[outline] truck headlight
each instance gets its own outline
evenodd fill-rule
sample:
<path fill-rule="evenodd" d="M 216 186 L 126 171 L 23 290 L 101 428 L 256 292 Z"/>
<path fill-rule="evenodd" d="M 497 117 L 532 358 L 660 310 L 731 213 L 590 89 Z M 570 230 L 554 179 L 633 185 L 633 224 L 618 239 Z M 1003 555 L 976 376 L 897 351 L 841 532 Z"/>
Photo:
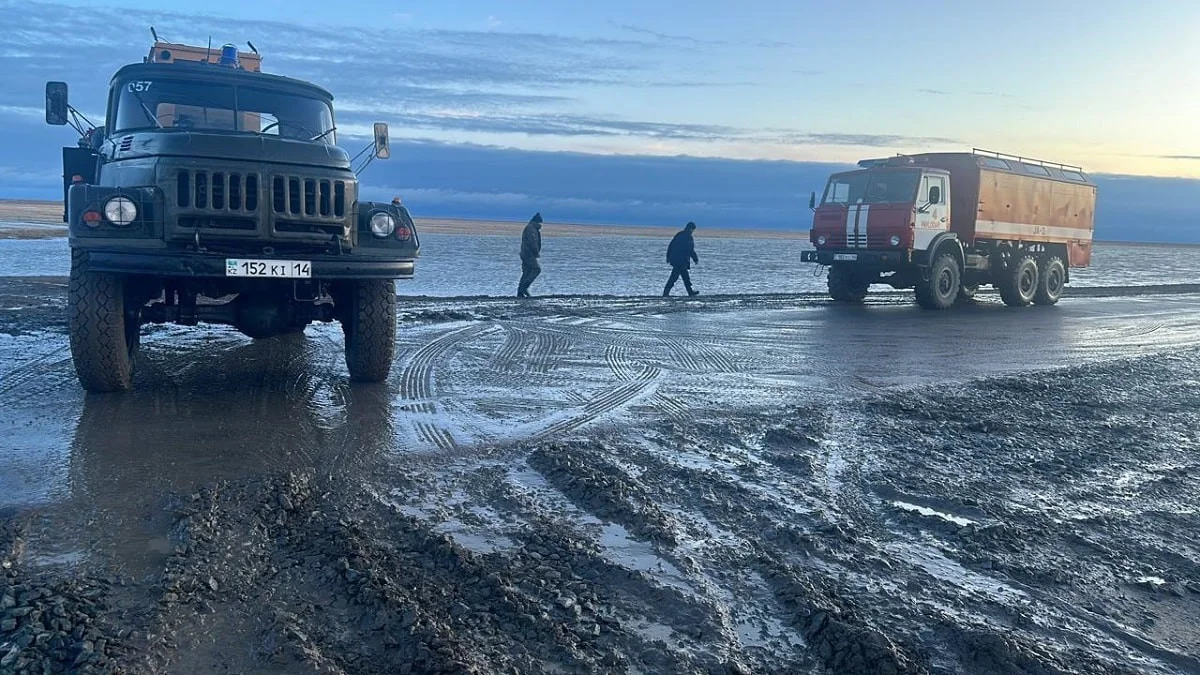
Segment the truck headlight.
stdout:
<path fill-rule="evenodd" d="M 370 224 L 371 230 L 374 235 L 381 238 L 385 238 L 391 235 L 395 228 L 395 220 L 391 214 L 384 212 L 378 212 L 371 217 Z"/>
<path fill-rule="evenodd" d="M 890 242 L 892 246 L 899 246 L 901 240 L 898 235 L 894 235 L 890 237 Z"/>
<path fill-rule="evenodd" d="M 825 236 L 823 235 L 817 237 L 817 243 L 820 247 L 821 246 L 825 245 L 827 240 Z"/>
<path fill-rule="evenodd" d="M 103 211 L 106 219 L 113 224 L 119 226 L 126 226 L 134 222 L 137 216 L 137 207 L 133 201 L 125 197 L 119 196 L 110 199 L 105 203 Z"/>

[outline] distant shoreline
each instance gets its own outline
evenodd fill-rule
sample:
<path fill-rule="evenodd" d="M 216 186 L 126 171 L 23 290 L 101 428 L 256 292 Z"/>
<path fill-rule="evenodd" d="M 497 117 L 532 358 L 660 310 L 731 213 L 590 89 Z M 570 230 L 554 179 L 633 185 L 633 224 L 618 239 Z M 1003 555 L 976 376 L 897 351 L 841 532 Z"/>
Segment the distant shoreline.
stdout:
<path fill-rule="evenodd" d="M 0 239 L 31 239 L 65 236 L 66 229 L 62 222 L 62 202 L 50 201 L 0 199 L 0 224 L 6 221 L 15 224 L 11 227 L 0 227 Z M 419 234 L 477 235 L 482 236 L 518 236 L 527 222 L 461 218 L 432 218 L 414 217 Z M 633 236 L 659 238 L 670 238 L 681 228 L 683 223 L 668 226 L 600 225 L 555 222 L 548 218 L 543 225 L 543 234 L 548 237 L 579 236 Z M 700 219 L 697 234 L 702 237 L 777 240 L 808 240 L 808 230 L 779 230 L 706 227 Z"/>
<path fill-rule="evenodd" d="M 0 199 L 0 239 L 41 239 L 66 237 L 66 228 L 62 221 L 62 203 L 57 201 Z M 482 236 L 518 236 L 526 222 L 466 218 L 432 217 L 415 217 L 419 234 L 471 235 Z M 561 223 L 546 220 L 542 233 L 548 237 L 609 236 L 630 236 L 654 238 L 668 238 L 680 229 L 680 225 L 661 226 Z M 719 239 L 808 240 L 808 230 L 739 229 L 735 228 L 705 227 L 700 220 L 697 236 Z M 1200 243 L 1103 240 L 1095 240 L 1093 244 L 1105 246 L 1156 247 L 1162 246 L 1200 248 Z"/>

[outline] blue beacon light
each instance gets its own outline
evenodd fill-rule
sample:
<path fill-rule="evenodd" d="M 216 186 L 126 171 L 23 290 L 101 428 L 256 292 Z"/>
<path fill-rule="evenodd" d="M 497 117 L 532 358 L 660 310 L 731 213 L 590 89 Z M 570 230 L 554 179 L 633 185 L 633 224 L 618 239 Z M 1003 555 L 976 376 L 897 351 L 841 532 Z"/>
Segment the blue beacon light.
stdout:
<path fill-rule="evenodd" d="M 239 64 L 238 51 L 235 45 L 226 43 L 221 49 L 218 65 L 238 68 Z"/>

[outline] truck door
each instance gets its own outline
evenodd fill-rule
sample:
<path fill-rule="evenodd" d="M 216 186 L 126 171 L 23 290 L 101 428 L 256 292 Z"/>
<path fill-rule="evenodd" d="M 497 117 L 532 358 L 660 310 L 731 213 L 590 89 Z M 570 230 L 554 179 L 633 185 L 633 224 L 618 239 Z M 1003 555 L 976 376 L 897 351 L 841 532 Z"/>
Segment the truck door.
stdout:
<path fill-rule="evenodd" d="M 922 178 L 916 203 L 917 212 L 915 217 L 914 250 L 927 250 L 931 242 L 938 234 L 949 230 L 950 225 L 949 214 L 949 187 L 947 177 L 941 174 L 925 174 Z"/>

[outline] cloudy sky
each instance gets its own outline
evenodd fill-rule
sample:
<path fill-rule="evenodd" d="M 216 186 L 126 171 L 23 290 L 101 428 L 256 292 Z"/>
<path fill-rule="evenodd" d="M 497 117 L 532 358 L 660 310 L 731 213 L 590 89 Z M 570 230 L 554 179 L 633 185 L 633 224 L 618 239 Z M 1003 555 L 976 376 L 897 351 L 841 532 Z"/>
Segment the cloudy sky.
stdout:
<path fill-rule="evenodd" d="M 819 163 L 818 171 L 784 196 L 805 202 L 827 165 L 898 152 L 987 148 L 1078 164 L 1095 173 L 1200 179 L 1200 3 L 1024 0 L 990 3 L 933 0 L 920 4 L 873 0 L 844 4 L 790 0 L 612 0 L 584 5 L 556 0 L 426 2 L 275 0 L 208 0 L 167 9 L 161 0 L 99 0 L 77 5 L 0 0 L 0 125 L 14 131 L 12 141 L 0 150 L 0 193 L 28 195 L 49 175 L 57 180 L 55 144 L 69 143 L 62 129 L 41 126 L 43 82 L 66 79 L 74 106 L 99 118 L 108 77 L 123 63 L 139 61 L 149 48 L 151 24 L 165 40 L 198 44 L 252 41 L 265 56 L 264 70 L 316 81 L 335 93 L 341 142 L 348 145 L 375 120 L 388 121 L 400 149 L 409 144 L 430 163 L 446 166 L 446 180 L 435 184 L 401 158 L 372 179 L 376 186 L 437 194 L 529 195 L 524 187 L 500 185 L 466 190 L 453 170 L 485 159 L 599 166 L 594 155 L 640 158 L 687 156 L 753 161 L 718 166 L 769 169 L 774 159 Z M 592 200 L 595 183 L 586 172 L 572 185 L 575 199 Z M 663 178 L 665 194 L 637 195 L 638 200 L 670 202 L 674 181 Z"/>

